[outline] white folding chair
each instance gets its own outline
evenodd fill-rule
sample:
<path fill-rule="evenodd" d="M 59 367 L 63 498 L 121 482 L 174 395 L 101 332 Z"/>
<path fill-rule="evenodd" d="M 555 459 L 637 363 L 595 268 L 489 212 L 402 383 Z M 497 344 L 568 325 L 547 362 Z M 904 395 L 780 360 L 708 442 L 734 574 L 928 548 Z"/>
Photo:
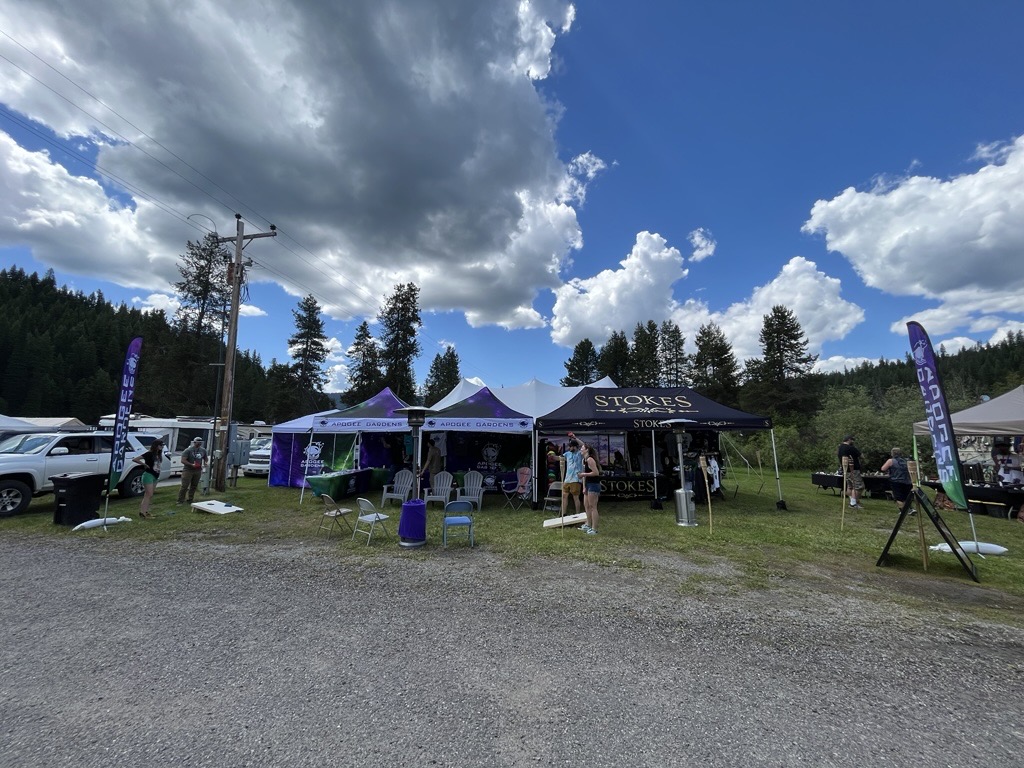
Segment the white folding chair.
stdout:
<path fill-rule="evenodd" d="M 352 514 L 353 510 L 349 508 L 344 508 L 334 501 L 332 497 L 322 493 L 320 497 L 324 503 L 325 507 L 317 531 L 318 535 L 325 527 L 328 528 L 328 539 L 332 535 L 335 527 L 341 528 L 342 523 L 347 527 L 350 532 L 354 531 L 353 527 L 348 519 L 348 515 Z"/>
<path fill-rule="evenodd" d="M 367 546 L 369 546 L 374 531 L 379 527 L 390 541 L 391 537 L 385 524 L 389 516 L 378 511 L 370 501 L 364 498 L 358 498 L 357 502 L 359 509 L 359 514 L 356 519 L 356 524 L 353 531 L 353 541 L 357 534 L 367 535 Z"/>
<path fill-rule="evenodd" d="M 446 503 L 444 517 L 442 523 L 442 530 L 443 546 L 447 548 L 448 534 L 449 528 L 465 527 L 467 530 L 470 547 L 475 547 L 473 509 L 473 503 L 468 500 L 457 500 Z"/>

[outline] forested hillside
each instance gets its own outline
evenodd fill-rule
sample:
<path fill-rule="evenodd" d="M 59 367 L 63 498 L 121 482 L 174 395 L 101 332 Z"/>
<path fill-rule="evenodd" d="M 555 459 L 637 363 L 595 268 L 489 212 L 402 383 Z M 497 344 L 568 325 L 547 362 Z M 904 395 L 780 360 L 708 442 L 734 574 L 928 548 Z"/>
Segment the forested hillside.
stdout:
<path fill-rule="evenodd" d="M 881 361 L 841 373 L 813 374 L 802 382 L 790 385 L 808 393 L 806 410 L 784 412 L 768 410 L 775 418 L 775 434 L 781 468 L 799 468 L 832 471 L 836 465 L 836 447 L 844 434 L 856 434 L 859 448 L 865 453 L 867 469 L 876 470 L 881 466 L 893 446 L 911 450 L 913 423 L 925 419 L 924 408 L 916 380 L 915 368 L 908 353 L 903 361 Z M 995 397 L 1024 383 L 1024 334 L 1018 332 L 994 345 L 982 344 L 950 355 L 938 348 L 938 365 L 949 407 L 954 412 L 975 405 L 984 397 Z M 759 449 L 767 457 L 771 449 L 767 435 L 754 435 L 740 441 L 751 455 Z M 928 437 L 917 440 L 922 459 L 928 460 L 932 452 Z"/>
<path fill-rule="evenodd" d="M 854 433 L 871 469 L 878 468 L 893 446 L 910 451 L 912 424 L 925 418 L 909 347 L 906 359 L 865 364 L 841 373 L 813 373 L 817 356 L 808 353 L 808 341 L 795 314 L 786 306 L 775 306 L 763 319 L 760 357 L 737 361 L 725 332 L 713 322 L 703 326 L 688 340 L 672 321 L 637 323 L 631 341 L 624 330 L 614 332 L 600 349 L 587 338 L 579 342 L 567 362 L 563 386 L 580 385 L 608 375 L 621 386 L 688 386 L 718 402 L 773 419 L 780 469 L 834 469 L 836 448 L 843 434 Z M 997 344 L 980 344 L 951 355 L 938 347 L 939 365 L 950 408 L 955 411 L 977 403 L 982 396 L 996 396 L 1024 383 L 1024 334 L 1018 331 Z M 768 433 L 742 434 L 723 433 L 724 446 L 741 455 L 732 457 L 742 465 L 745 457 L 753 467 L 759 454 L 767 464 L 774 452 Z M 925 458 L 930 452 L 930 440 L 918 441 Z"/>
<path fill-rule="evenodd" d="M 599 351 L 585 339 L 566 363 L 568 385 L 575 374 L 585 383 L 607 374 L 623 385 L 688 385 L 721 402 L 773 418 L 781 468 L 830 468 L 842 433 L 854 432 L 873 467 L 893 445 L 909 448 L 911 424 L 924 416 L 911 359 L 865 364 L 844 373 L 811 374 L 801 328 L 783 307 L 765 317 L 764 356 L 740 364 L 732 358 L 731 345 L 718 328 L 701 329 L 693 356 L 685 354 L 683 337 L 670 324 L 637 326 L 632 345 L 622 332 Z M 129 340 L 140 335 L 145 339 L 134 411 L 158 416 L 214 414 L 223 353 L 219 334 L 198 323 L 176 325 L 162 313 L 112 305 L 99 293 L 88 295 L 57 286 L 52 273 L 42 277 L 15 268 L 0 271 L 0 304 L 4 309 L 4 322 L 0 324 L 0 413 L 12 416 L 73 416 L 92 424 L 116 408 L 117 382 Z M 937 350 L 950 408 L 959 410 L 1024 383 L 1024 333 L 1017 332 L 996 345 L 980 345 L 949 355 Z M 328 400 L 301 396 L 295 366 L 273 362 L 266 368 L 255 353 L 241 352 L 236 358 L 235 419 L 278 422 L 328 407 Z M 426 384 L 442 394 L 458 381 L 458 359 L 453 350 L 452 361 L 436 360 Z M 766 434 L 729 437 L 753 461 L 758 450 L 767 462 L 772 450 Z M 372 395 L 388 382 L 385 366 L 373 358 L 363 389 Z M 413 285 L 396 291 L 393 302 L 413 309 L 391 313 L 400 318 L 416 309 Z M 355 385 L 350 389 L 350 403 L 369 396 Z M 415 331 L 419 319 L 401 324 Z M 362 345 L 376 353 L 377 345 Z"/>
<path fill-rule="evenodd" d="M 218 336 L 207 333 L 185 334 L 172 327 L 162 312 L 144 312 L 124 305 L 114 306 L 99 293 L 87 295 L 57 285 L 51 272 L 42 277 L 14 268 L 0 271 L 0 304 L 5 312 L 0 328 L 0 412 L 10 416 L 69 416 L 94 425 L 100 416 L 115 411 L 118 393 L 118 382 L 128 344 L 136 335 L 144 338 L 134 411 L 161 416 L 214 414 L 218 380 L 223 369 L 215 364 L 224 359 Z M 243 351 L 236 359 L 235 418 L 244 421 L 263 419 L 269 421 L 305 412 L 289 391 L 287 383 L 265 370 L 258 356 Z"/>

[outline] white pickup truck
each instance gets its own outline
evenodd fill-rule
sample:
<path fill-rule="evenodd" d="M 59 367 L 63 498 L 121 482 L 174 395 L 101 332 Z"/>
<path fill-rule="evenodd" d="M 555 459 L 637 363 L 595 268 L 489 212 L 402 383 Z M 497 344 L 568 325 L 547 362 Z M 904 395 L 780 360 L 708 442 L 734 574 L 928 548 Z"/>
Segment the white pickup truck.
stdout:
<path fill-rule="evenodd" d="M 18 514 L 27 508 L 32 498 L 53 491 L 52 476 L 71 473 L 105 474 L 109 472 L 113 441 L 113 432 L 76 432 L 72 433 L 35 433 L 14 435 L 0 442 L 0 517 Z M 146 450 L 153 441 L 162 437 L 158 434 L 130 432 L 127 437 L 125 467 L 117 485 L 119 495 L 128 497 L 140 495 L 143 491 L 141 479 L 142 468 L 131 464 L 131 459 Z"/>

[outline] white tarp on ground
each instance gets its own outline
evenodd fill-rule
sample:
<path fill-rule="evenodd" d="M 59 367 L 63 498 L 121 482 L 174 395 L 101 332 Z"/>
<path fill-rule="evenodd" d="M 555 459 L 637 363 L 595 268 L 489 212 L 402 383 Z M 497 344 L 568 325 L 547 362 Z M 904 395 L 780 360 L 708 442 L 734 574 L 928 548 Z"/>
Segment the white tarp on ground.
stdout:
<path fill-rule="evenodd" d="M 954 430 L 957 435 L 968 436 L 1024 435 L 1024 384 L 997 397 L 951 415 Z M 928 421 L 921 421 L 914 424 L 914 435 L 929 435 Z"/>

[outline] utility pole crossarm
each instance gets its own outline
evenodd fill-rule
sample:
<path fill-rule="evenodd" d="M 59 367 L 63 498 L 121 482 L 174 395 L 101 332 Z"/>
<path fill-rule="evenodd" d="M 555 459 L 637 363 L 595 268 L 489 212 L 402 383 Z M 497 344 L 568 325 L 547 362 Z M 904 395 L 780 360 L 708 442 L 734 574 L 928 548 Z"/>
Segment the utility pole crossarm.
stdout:
<path fill-rule="evenodd" d="M 243 239 L 246 241 L 259 238 L 272 237 L 277 237 L 276 227 L 272 224 L 270 232 L 245 235 Z M 224 237 L 217 238 L 217 243 L 222 244 L 228 242 L 236 242 L 237 238 L 237 234 L 236 236 Z"/>

